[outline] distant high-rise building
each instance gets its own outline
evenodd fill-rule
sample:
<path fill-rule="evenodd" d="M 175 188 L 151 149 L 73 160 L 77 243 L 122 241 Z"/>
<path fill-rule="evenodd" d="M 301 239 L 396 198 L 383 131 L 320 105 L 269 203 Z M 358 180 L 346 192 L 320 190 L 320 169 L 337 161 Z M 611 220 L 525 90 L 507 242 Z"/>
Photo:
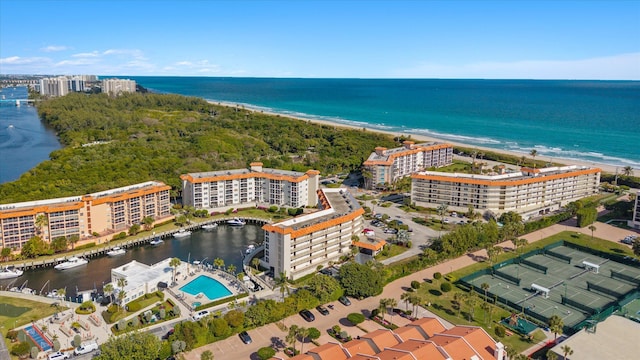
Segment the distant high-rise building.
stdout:
<path fill-rule="evenodd" d="M 84 92 L 85 90 L 85 81 L 83 76 L 72 76 L 68 81 L 68 87 L 69 91 L 74 92 Z"/>
<path fill-rule="evenodd" d="M 68 78 L 65 76 L 59 76 L 61 77 L 49 78 L 44 78 L 40 80 L 40 93 L 46 96 L 57 97 L 66 95 L 69 91 L 69 87 Z"/>
<path fill-rule="evenodd" d="M 122 93 L 131 92 L 136 92 L 136 82 L 132 80 L 124 79 L 106 79 L 102 81 L 102 92 L 111 95 L 118 95 Z"/>

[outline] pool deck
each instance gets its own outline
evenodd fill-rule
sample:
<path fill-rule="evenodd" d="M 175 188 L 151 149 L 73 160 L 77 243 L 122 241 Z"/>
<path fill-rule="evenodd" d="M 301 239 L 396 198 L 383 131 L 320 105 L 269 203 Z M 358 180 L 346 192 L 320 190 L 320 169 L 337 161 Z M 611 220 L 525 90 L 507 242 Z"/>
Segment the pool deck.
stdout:
<path fill-rule="evenodd" d="M 192 303 L 199 302 L 203 305 L 220 299 L 210 300 L 204 293 L 193 295 L 179 289 L 183 287 L 201 275 L 206 276 L 219 282 L 232 293 L 228 296 L 230 297 L 247 291 L 238 279 L 227 273 L 217 269 L 201 265 L 189 265 L 188 272 L 186 263 L 183 262 L 178 268 L 178 275 L 175 283 L 169 289 L 182 303 L 186 307 L 193 311 Z"/>

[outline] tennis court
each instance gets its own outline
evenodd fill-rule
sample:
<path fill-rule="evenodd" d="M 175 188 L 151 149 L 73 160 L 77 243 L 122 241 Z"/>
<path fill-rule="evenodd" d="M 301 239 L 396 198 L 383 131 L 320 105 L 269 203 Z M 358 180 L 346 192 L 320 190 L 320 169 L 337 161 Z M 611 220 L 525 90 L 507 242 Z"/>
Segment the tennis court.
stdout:
<path fill-rule="evenodd" d="M 523 255 L 517 259 L 498 264 L 492 270 L 473 274 L 461 280 L 483 293 L 482 284 L 488 284 L 487 295 L 519 312 L 523 312 L 545 322 L 553 315 L 561 316 L 566 326 L 573 327 L 592 315 L 599 313 L 635 289 L 640 285 L 640 269 L 610 260 L 563 245 L 554 247 L 549 251 L 536 251 Z"/>

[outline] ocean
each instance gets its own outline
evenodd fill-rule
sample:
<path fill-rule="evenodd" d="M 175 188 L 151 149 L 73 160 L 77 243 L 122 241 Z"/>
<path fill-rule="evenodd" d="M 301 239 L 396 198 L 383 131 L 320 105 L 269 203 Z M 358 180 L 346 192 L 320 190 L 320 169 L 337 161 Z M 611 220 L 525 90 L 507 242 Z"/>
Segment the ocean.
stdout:
<path fill-rule="evenodd" d="M 407 134 L 425 135 L 445 140 L 527 154 L 533 149 L 537 149 L 538 159 L 550 156 L 640 169 L 640 82 L 634 81 L 445 80 L 431 79 L 320 79 L 181 77 L 130 77 L 153 92 L 181 94 L 209 100 L 241 104 L 247 107 L 309 119 L 316 119 Z"/>

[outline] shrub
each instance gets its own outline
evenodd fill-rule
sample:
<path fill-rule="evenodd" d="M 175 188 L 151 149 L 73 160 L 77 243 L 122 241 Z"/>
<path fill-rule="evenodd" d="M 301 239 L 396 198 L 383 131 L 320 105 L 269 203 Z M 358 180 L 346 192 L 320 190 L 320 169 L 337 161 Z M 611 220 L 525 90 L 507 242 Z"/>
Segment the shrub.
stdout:
<path fill-rule="evenodd" d="M 131 319 L 131 323 L 132 327 L 137 328 L 139 325 L 139 318 L 136 316 Z"/>
<path fill-rule="evenodd" d="M 495 328 L 495 332 L 496 336 L 500 337 L 501 338 L 505 336 L 506 332 L 505 328 L 502 326 L 498 326 Z"/>
<path fill-rule="evenodd" d="M 363 322 L 364 322 L 365 318 L 363 314 L 359 313 L 351 313 L 347 316 L 347 320 L 353 324 L 353 325 L 357 325 Z"/>
<path fill-rule="evenodd" d="M 371 312 L 371 317 L 375 317 L 379 315 L 379 309 L 375 308 L 377 309 L 373 309 Z"/>
<path fill-rule="evenodd" d="M 442 274 L 440 272 L 436 272 L 435 274 L 434 272 L 433 278 L 437 280 L 440 280 L 442 278 Z"/>
<path fill-rule="evenodd" d="M 130 312 L 134 312 L 139 311 L 142 307 L 140 303 L 138 302 L 132 302 L 127 305 L 127 310 Z"/>
<path fill-rule="evenodd" d="M 9 330 L 6 335 L 6 338 L 11 340 L 14 341 L 17 339 L 18 333 L 16 330 Z"/>
<path fill-rule="evenodd" d="M 420 287 L 420 282 L 415 280 L 413 281 L 411 281 L 411 288 L 415 289 L 419 289 Z"/>
<path fill-rule="evenodd" d="M 269 212 L 274 213 L 278 211 L 278 206 L 273 205 L 269 207 L 268 210 Z"/>
<path fill-rule="evenodd" d="M 11 354 L 17 356 L 21 357 L 24 356 L 29 353 L 30 349 L 30 345 L 26 342 L 20 342 L 12 347 L 11 352 Z"/>
<path fill-rule="evenodd" d="M 160 308 L 159 311 L 159 318 L 161 319 L 165 319 L 166 315 L 166 310 L 164 308 Z"/>
<path fill-rule="evenodd" d="M 264 348 L 260 348 L 257 352 L 259 359 L 263 360 L 267 360 L 275 356 L 276 352 L 272 347 L 262 347 Z"/>
<path fill-rule="evenodd" d="M 116 304 L 112 304 L 107 308 L 107 312 L 110 314 L 113 314 L 117 312 L 118 312 L 119 308 Z"/>
<path fill-rule="evenodd" d="M 317 339 L 321 336 L 321 332 L 316 328 L 314 327 L 312 327 L 308 329 L 308 338 L 312 340 L 316 340 Z"/>
<path fill-rule="evenodd" d="M 75 335 L 73 339 L 73 346 L 77 347 L 81 346 L 82 340 L 81 336 L 79 335 Z"/>
<path fill-rule="evenodd" d="M 60 350 L 61 346 L 60 341 L 58 339 L 54 339 L 53 342 L 53 350 L 57 352 L 58 351 Z"/>
<path fill-rule="evenodd" d="M 450 283 L 442 283 L 440 287 L 440 290 L 444 293 L 446 293 L 452 290 L 452 287 Z"/>
<path fill-rule="evenodd" d="M 39 351 L 39 350 L 36 346 L 32 346 L 30 350 L 30 357 L 33 359 L 37 359 Z"/>
<path fill-rule="evenodd" d="M 126 329 L 127 325 L 126 321 L 123 319 L 121 319 L 117 324 L 117 329 L 120 331 L 124 331 Z"/>

